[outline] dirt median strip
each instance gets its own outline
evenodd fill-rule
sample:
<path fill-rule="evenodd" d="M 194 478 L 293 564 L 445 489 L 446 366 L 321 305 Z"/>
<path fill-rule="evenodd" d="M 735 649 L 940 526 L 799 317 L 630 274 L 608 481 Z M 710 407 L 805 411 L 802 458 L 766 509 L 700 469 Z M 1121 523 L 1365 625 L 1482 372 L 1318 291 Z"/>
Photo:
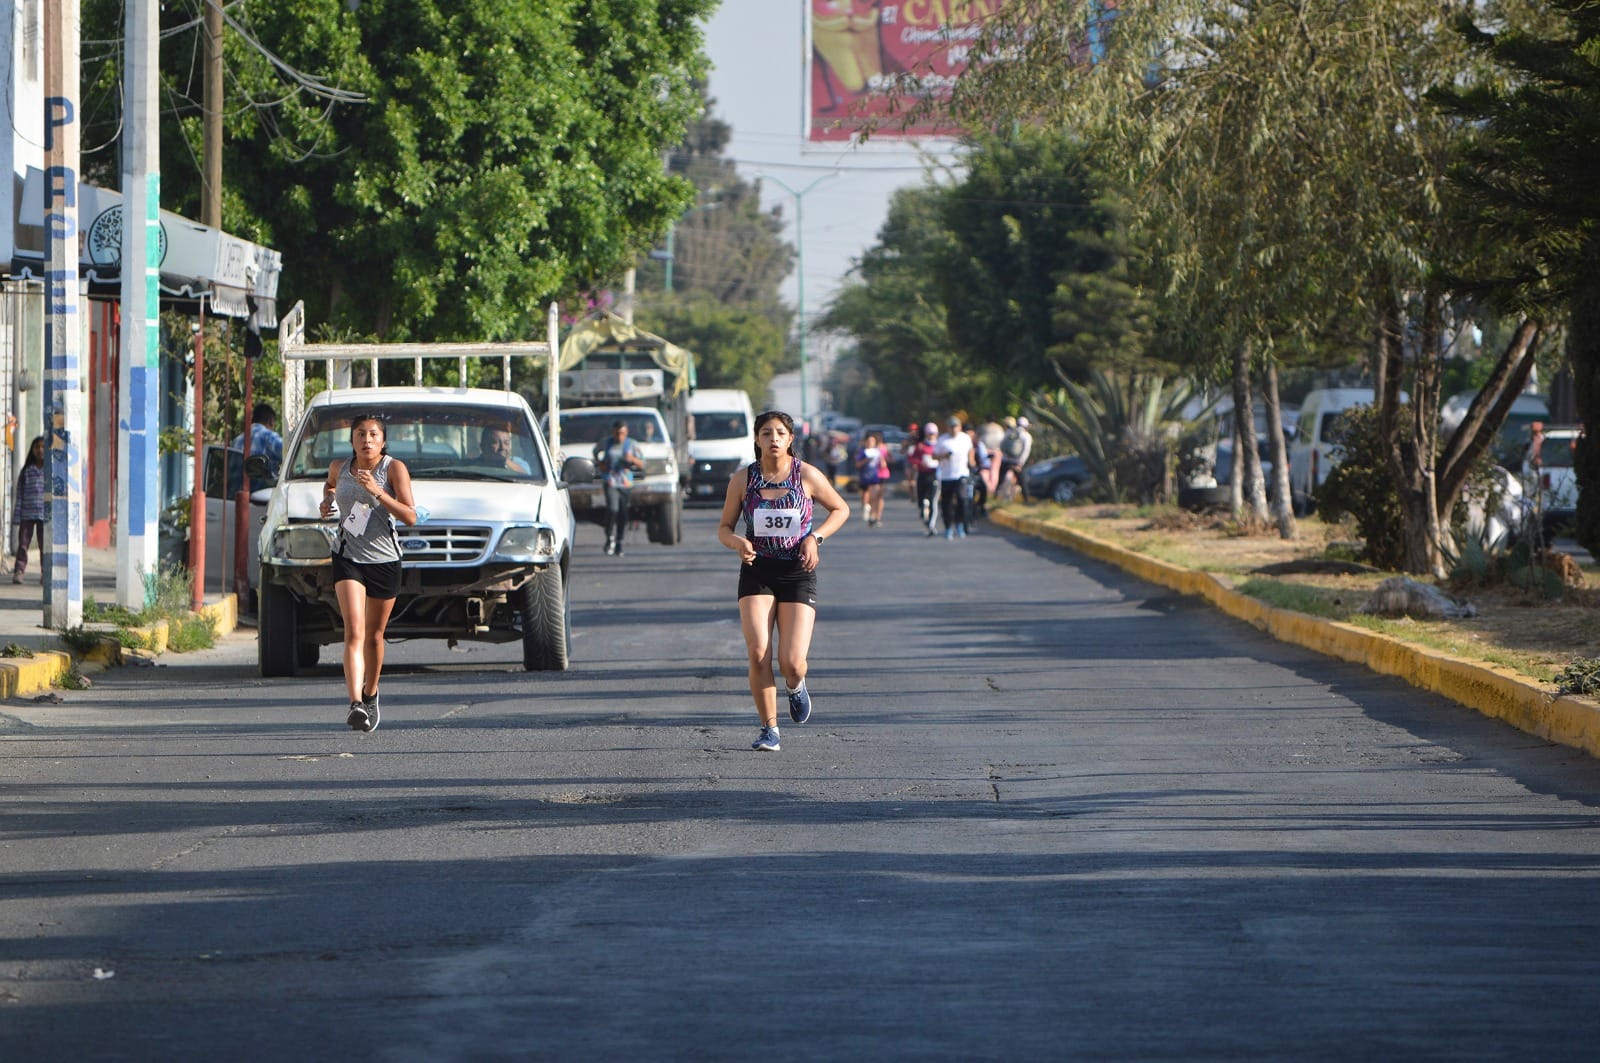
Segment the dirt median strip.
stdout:
<path fill-rule="evenodd" d="M 1378 673 L 1397 676 L 1422 689 L 1437 693 L 1483 714 L 1498 718 L 1529 734 L 1600 757 L 1600 702 L 1585 698 L 1553 694 L 1512 671 L 1418 646 L 1394 637 L 1276 607 L 1226 587 L 1212 575 L 1142 555 L 1088 534 L 997 509 L 989 518 L 998 525 L 1056 543 L 1115 566 L 1143 580 L 1188 595 L 1200 596 L 1230 615 L 1247 622 L 1282 641 L 1365 666 Z"/>

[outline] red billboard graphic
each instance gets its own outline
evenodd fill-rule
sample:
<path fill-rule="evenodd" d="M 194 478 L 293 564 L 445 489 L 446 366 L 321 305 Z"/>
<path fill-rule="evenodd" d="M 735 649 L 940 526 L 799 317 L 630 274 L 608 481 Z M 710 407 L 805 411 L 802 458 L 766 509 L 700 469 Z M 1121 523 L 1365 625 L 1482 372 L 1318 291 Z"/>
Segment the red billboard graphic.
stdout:
<path fill-rule="evenodd" d="M 870 125 L 873 138 L 921 138 L 958 136 L 961 132 L 938 101 L 946 100 L 967 64 L 969 51 L 989 18 L 1002 6 L 1005 0 L 810 0 L 808 103 L 810 141 L 846 141 Z M 905 125 L 904 114 L 926 98 L 935 104 L 912 125 Z M 893 88 L 907 74 L 917 80 L 916 92 Z"/>

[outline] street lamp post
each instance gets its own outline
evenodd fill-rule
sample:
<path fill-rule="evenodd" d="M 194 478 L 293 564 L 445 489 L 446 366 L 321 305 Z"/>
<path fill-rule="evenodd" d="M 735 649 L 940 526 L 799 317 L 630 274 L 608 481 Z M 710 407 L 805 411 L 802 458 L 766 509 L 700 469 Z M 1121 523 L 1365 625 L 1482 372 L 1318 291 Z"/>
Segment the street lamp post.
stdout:
<path fill-rule="evenodd" d="M 780 179 L 769 175 L 761 174 L 795 198 L 796 206 L 797 293 L 799 323 L 798 336 L 800 362 L 800 400 L 799 421 L 804 425 L 808 416 L 806 378 L 808 325 L 805 308 L 803 216 L 803 197 L 825 180 L 839 176 L 838 171 L 833 171 L 820 176 L 798 191 Z"/>

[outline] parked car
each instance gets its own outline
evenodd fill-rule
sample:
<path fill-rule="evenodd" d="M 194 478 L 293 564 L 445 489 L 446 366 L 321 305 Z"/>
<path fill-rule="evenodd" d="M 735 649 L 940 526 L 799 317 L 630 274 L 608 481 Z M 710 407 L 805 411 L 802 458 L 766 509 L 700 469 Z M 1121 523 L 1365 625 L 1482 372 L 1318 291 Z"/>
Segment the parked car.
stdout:
<path fill-rule="evenodd" d="M 1373 388 L 1331 388 L 1310 391 L 1302 402 L 1293 440 L 1289 444 L 1289 477 L 1293 509 L 1298 516 L 1311 511 L 1315 492 L 1342 458 L 1339 440 L 1345 414 L 1352 409 L 1373 404 L 1376 396 Z M 1408 403 L 1409 398 L 1403 391 L 1399 400 Z"/>
<path fill-rule="evenodd" d="M 1558 533 L 1574 523 L 1578 490 L 1574 467 L 1574 452 L 1577 440 L 1582 433 L 1581 426 L 1551 426 L 1545 429 L 1536 468 L 1531 455 L 1525 455 L 1522 467 L 1524 489 L 1530 499 L 1536 498 L 1547 537 Z"/>
<path fill-rule="evenodd" d="M 1080 494 L 1091 484 L 1093 477 L 1085 462 L 1075 455 L 1051 458 L 1031 464 L 1024 470 L 1024 485 L 1030 498 L 1051 500 L 1063 504 L 1071 501 Z"/>
<path fill-rule="evenodd" d="M 1231 503 L 1231 481 L 1234 459 L 1233 439 L 1220 440 L 1217 445 L 1210 483 L 1194 483 L 1179 487 L 1178 504 L 1182 508 L 1198 512 L 1228 508 Z M 1263 439 L 1256 444 L 1268 495 L 1272 495 L 1274 466 L 1270 458 L 1271 451 L 1269 442 Z"/>
<path fill-rule="evenodd" d="M 1516 396 L 1506 418 L 1489 449 L 1496 462 L 1511 468 L 1517 467 L 1522 462 L 1529 438 L 1529 430 L 1532 422 L 1549 422 L 1549 409 L 1545 398 L 1536 394 L 1527 393 Z M 1440 408 L 1440 438 L 1443 443 L 1458 429 L 1477 394 L 1476 392 L 1462 392 L 1450 397 Z"/>

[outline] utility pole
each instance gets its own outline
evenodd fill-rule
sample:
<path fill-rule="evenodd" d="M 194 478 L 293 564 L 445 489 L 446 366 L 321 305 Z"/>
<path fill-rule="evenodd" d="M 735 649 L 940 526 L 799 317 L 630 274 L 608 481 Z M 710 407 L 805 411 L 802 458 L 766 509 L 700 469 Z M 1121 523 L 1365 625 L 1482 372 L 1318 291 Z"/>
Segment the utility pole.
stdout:
<path fill-rule="evenodd" d="M 203 89 L 203 180 L 201 214 L 201 224 L 221 231 L 222 185 L 223 75 L 223 23 L 220 0 L 204 0 L 205 63 Z"/>
<path fill-rule="evenodd" d="M 47 431 L 51 503 L 44 580 L 44 622 L 58 631 L 82 625 L 82 574 L 84 475 L 84 412 L 82 391 L 82 304 L 79 261 L 80 71 L 80 0 L 45 0 L 44 128 L 45 150 L 45 372 L 42 410 Z"/>
<path fill-rule="evenodd" d="M 159 507 L 158 503 L 160 186 L 157 99 L 158 17 L 157 0 L 127 0 L 124 77 L 124 127 L 122 161 L 121 329 L 118 380 L 118 422 L 124 429 L 116 433 L 117 503 L 117 603 L 136 612 L 150 604 L 159 563 Z"/>

